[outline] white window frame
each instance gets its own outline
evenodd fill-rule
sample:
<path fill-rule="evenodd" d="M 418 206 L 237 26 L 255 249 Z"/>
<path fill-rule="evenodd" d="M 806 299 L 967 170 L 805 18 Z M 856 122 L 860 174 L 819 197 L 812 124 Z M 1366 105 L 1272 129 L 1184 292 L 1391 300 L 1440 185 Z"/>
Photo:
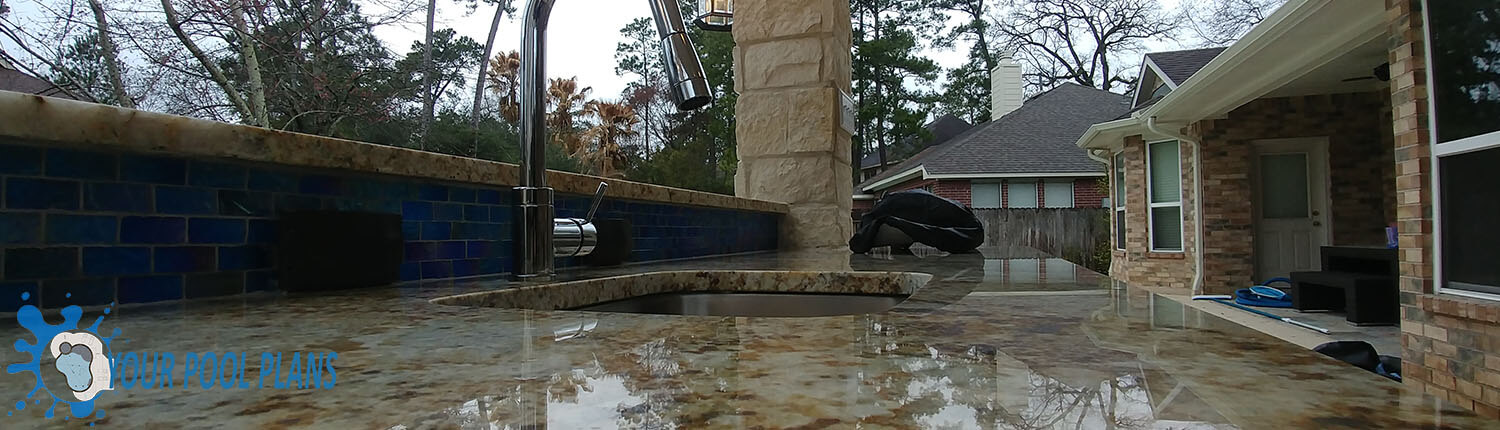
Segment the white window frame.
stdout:
<path fill-rule="evenodd" d="M 1432 144 L 1432 154 L 1429 158 L 1431 174 L 1430 178 L 1432 203 L 1432 244 L 1434 293 L 1447 294 L 1491 301 L 1500 301 L 1500 294 L 1445 287 L 1444 270 L 1443 245 L 1442 241 L 1443 233 L 1442 221 L 1441 158 L 1489 149 L 1500 148 L 1500 131 L 1493 132 L 1448 142 L 1439 143 L 1437 131 L 1441 125 L 1436 111 L 1435 94 L 1435 86 L 1428 84 L 1426 88 L 1428 100 L 1429 140 Z M 1424 41 L 1427 45 L 1425 49 L 1426 83 L 1434 82 L 1434 75 L 1431 43 L 1432 39 L 1429 26 L 1424 25 Z M 1429 22 L 1427 8 L 1424 1 L 1422 22 Z"/>
<path fill-rule="evenodd" d="M 1045 180 L 1039 181 L 1041 184 L 1040 189 L 1041 193 L 1039 197 L 1039 206 L 1042 208 L 1056 209 L 1061 208 L 1077 208 L 1075 182 L 1073 179 L 1067 179 L 1065 180 Z M 1064 184 L 1068 186 L 1068 205 L 1064 206 L 1060 206 L 1053 204 L 1050 200 L 1046 198 L 1047 194 L 1047 189 L 1049 184 Z"/>
<path fill-rule="evenodd" d="M 1147 187 L 1147 198 L 1148 208 L 1147 212 L 1148 220 L 1147 231 L 1150 251 L 1161 253 L 1185 253 L 1185 222 L 1179 219 L 1179 236 L 1184 243 L 1180 243 L 1180 249 L 1159 249 L 1155 242 L 1154 232 L 1156 228 L 1154 221 L 1154 208 L 1177 207 L 1180 217 L 1185 217 L 1182 208 L 1183 195 L 1181 175 L 1182 171 L 1182 163 L 1181 142 L 1173 139 L 1146 142 L 1145 148 Z M 1151 149 L 1154 144 L 1176 142 L 1177 146 L 1178 184 L 1179 197 L 1175 202 L 1159 203 L 1154 202 L 1154 190 L 1150 179 L 1153 171 Z"/>
<path fill-rule="evenodd" d="M 1127 209 L 1124 179 L 1126 175 L 1124 163 L 1125 159 L 1124 150 L 1112 154 L 1112 160 L 1115 168 L 1111 171 L 1111 193 L 1115 195 L 1111 198 L 1112 211 L 1119 221 L 1111 223 L 1113 227 L 1122 231 L 1115 232 L 1111 239 L 1116 242 L 1115 250 L 1126 250 L 1126 242 L 1120 239 L 1126 238 L 1125 231 L 1128 223 L 1125 219 Z"/>

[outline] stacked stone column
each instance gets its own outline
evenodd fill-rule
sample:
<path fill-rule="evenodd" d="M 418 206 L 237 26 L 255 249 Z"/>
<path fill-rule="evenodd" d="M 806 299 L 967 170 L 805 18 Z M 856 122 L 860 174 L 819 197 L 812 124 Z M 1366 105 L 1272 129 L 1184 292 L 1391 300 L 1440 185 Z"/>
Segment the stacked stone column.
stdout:
<path fill-rule="evenodd" d="M 736 196 L 789 203 L 790 212 L 781 224 L 781 246 L 785 249 L 845 247 L 852 232 L 851 210 L 852 200 L 851 136 L 840 127 L 840 91 L 849 91 L 851 76 L 851 46 L 852 30 L 848 0 L 740 0 L 735 2 L 733 35 L 736 45 L 734 53 L 735 88 L 739 95 L 736 110 L 736 134 L 739 164 L 735 180 Z"/>

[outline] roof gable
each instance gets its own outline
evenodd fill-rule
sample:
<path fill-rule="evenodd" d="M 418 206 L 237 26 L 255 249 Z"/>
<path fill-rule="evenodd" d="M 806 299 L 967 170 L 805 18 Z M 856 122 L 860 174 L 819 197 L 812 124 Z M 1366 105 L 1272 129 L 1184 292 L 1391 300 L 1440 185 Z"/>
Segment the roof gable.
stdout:
<path fill-rule="evenodd" d="M 1000 118 L 979 125 L 941 145 L 935 145 L 860 185 L 860 191 L 886 179 L 920 167 L 929 176 L 958 175 L 1056 174 L 1095 174 L 1103 171 L 1103 166 L 1088 157 L 1085 151 L 1073 144 L 1092 124 L 1116 118 L 1130 109 L 1129 97 L 1089 87 L 1068 83 L 1033 97 L 1018 109 Z"/>

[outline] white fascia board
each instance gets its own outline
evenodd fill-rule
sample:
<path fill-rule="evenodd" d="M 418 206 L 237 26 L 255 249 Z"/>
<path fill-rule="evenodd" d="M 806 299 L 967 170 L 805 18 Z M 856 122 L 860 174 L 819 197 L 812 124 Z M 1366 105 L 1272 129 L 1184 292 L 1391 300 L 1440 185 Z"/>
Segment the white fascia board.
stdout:
<path fill-rule="evenodd" d="M 1074 145 L 1086 149 L 1105 149 L 1116 152 L 1123 148 L 1123 137 L 1138 134 L 1145 135 L 1152 134 L 1144 126 L 1140 118 L 1133 116 L 1117 120 L 1091 125 Z"/>
<path fill-rule="evenodd" d="M 1332 61 L 1342 53 L 1371 41 L 1386 36 L 1385 7 L 1367 2 L 1326 0 L 1290 0 L 1274 13 L 1157 103 L 1137 114 L 1141 117 L 1157 116 L 1162 123 L 1189 123 L 1206 118 L 1221 117 L 1231 110 L 1271 92 L 1288 82 Z"/>
<path fill-rule="evenodd" d="M 917 178 L 926 178 L 925 166 L 920 165 L 913 168 L 890 177 L 873 183 L 859 191 L 869 192 L 879 190 L 891 185 L 895 185 L 910 179 Z"/>
<path fill-rule="evenodd" d="M 1046 173 L 988 173 L 966 174 L 938 174 L 926 175 L 926 179 L 998 179 L 1021 178 L 1052 178 L 1075 177 L 1103 177 L 1108 175 L 1104 172 L 1048 172 Z"/>
<path fill-rule="evenodd" d="M 1155 64 L 1153 60 L 1148 56 L 1143 55 L 1143 68 L 1149 68 L 1161 82 L 1165 83 L 1171 89 L 1175 90 L 1180 84 L 1172 81 L 1170 77 L 1161 70 L 1159 66 Z"/>

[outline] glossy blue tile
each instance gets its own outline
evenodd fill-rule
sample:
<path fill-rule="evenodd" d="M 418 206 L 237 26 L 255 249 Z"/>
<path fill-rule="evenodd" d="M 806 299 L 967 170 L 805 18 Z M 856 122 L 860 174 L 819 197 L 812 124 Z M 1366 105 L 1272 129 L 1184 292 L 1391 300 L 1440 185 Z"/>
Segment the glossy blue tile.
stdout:
<path fill-rule="evenodd" d="M 0 213 L 0 245 L 34 244 L 40 242 L 42 235 L 41 224 L 42 215 L 35 213 L 6 212 L 8 213 Z"/>
<path fill-rule="evenodd" d="M 498 190 L 486 189 L 476 190 L 476 196 L 475 200 L 477 203 L 495 205 L 501 204 L 501 197 L 502 193 Z"/>
<path fill-rule="evenodd" d="M 68 149 L 53 148 L 46 151 L 46 176 L 57 178 L 91 179 L 98 180 L 114 180 L 117 176 L 117 157 L 113 154 L 79 151 Z"/>
<path fill-rule="evenodd" d="M 158 273 L 169 273 L 202 272 L 214 270 L 216 259 L 216 248 L 209 246 L 183 246 L 179 247 L 160 247 L 155 249 L 154 262 L 154 271 Z"/>
<path fill-rule="evenodd" d="M 273 220 L 255 219 L 247 220 L 247 243 L 252 244 L 270 244 L 275 242 L 276 238 L 275 224 Z"/>
<path fill-rule="evenodd" d="M 147 247 L 87 247 L 82 249 L 82 273 L 87 276 L 115 276 L 148 274 L 152 272 L 151 263 L 152 250 Z"/>
<path fill-rule="evenodd" d="M 46 244 L 99 244 L 116 243 L 118 222 L 115 216 L 74 215 L 54 214 L 48 214 L 46 221 Z"/>
<path fill-rule="evenodd" d="M 309 175 L 301 178 L 299 185 L 299 192 L 306 194 L 333 196 L 342 194 L 343 188 L 343 180 L 337 177 L 322 175 Z"/>
<path fill-rule="evenodd" d="M 421 234 L 422 222 L 410 221 L 402 221 L 402 232 L 404 241 L 409 241 L 420 240 Z"/>
<path fill-rule="evenodd" d="M 275 214 L 272 193 L 230 190 L 218 190 L 217 194 L 218 198 L 219 214 L 229 216 L 270 216 Z"/>
<path fill-rule="evenodd" d="M 0 174 L 15 175 L 40 175 L 43 171 L 43 151 L 39 148 L 4 144 L 0 146 Z"/>
<path fill-rule="evenodd" d="M 483 259 L 492 258 L 497 256 L 497 248 L 498 242 L 494 241 L 481 240 L 477 241 L 468 241 L 466 247 L 466 254 L 467 258 L 476 259 Z"/>
<path fill-rule="evenodd" d="M 152 186 L 143 184 L 109 183 L 89 183 L 84 185 L 83 209 L 92 211 L 147 213 L 153 211 L 152 196 Z"/>
<path fill-rule="evenodd" d="M 462 241 L 446 241 L 444 242 L 438 242 L 434 250 L 433 259 L 461 259 L 465 257 L 466 251 L 466 242 Z"/>
<path fill-rule="evenodd" d="M 421 279 L 420 272 L 420 263 L 414 262 L 408 262 L 406 263 L 402 263 L 400 267 L 400 279 L 403 281 L 415 281 Z"/>
<path fill-rule="evenodd" d="M 488 207 L 480 205 L 465 205 L 464 210 L 464 220 L 467 221 L 483 222 L 488 221 L 490 216 Z"/>
<path fill-rule="evenodd" d="M 251 169 L 248 174 L 247 188 L 256 191 L 285 192 L 296 192 L 299 184 L 299 178 L 297 174 L 271 171 L 259 169 Z"/>
<path fill-rule="evenodd" d="M 52 279 L 77 276 L 79 270 L 79 249 L 75 247 L 55 247 L 51 248 L 12 248 L 4 250 L 4 280 Z"/>
<path fill-rule="evenodd" d="M 170 185 L 182 185 L 186 183 L 187 173 L 187 162 L 183 159 L 149 156 L 126 155 L 120 159 L 120 172 L 121 180 L 128 182 L 141 182 Z"/>
<path fill-rule="evenodd" d="M 452 277 L 453 269 L 453 265 L 451 261 L 427 261 L 421 263 L 421 279 L 440 279 Z"/>
<path fill-rule="evenodd" d="M 247 225 L 245 219 L 203 218 L 191 218 L 189 222 L 189 228 L 188 239 L 190 243 L 199 244 L 222 244 L 245 243 Z"/>
<path fill-rule="evenodd" d="M 218 255 L 218 269 L 222 271 L 238 270 L 267 269 L 271 267 L 270 250 L 264 246 L 242 246 L 220 247 Z"/>
<path fill-rule="evenodd" d="M 402 216 L 404 221 L 428 221 L 433 220 L 433 208 L 432 203 L 419 201 L 402 202 Z"/>
<path fill-rule="evenodd" d="M 146 303 L 182 299 L 184 287 L 183 275 L 160 275 L 156 276 L 132 277 L 120 278 L 118 282 L 118 298 L 120 303 Z"/>
<path fill-rule="evenodd" d="M 248 169 L 243 166 L 233 164 L 196 161 L 189 163 L 188 172 L 188 183 L 193 186 L 202 187 L 232 189 L 238 190 L 247 188 L 248 176 Z"/>
<path fill-rule="evenodd" d="M 481 268 L 480 260 L 474 259 L 468 259 L 464 260 L 457 260 L 453 261 L 453 271 L 452 275 L 455 277 L 463 277 L 474 276 L 482 273 Z"/>
<path fill-rule="evenodd" d="M 464 218 L 463 205 L 454 203 L 440 203 L 434 204 L 433 219 L 440 221 L 458 221 Z"/>
<path fill-rule="evenodd" d="M 122 243 L 133 244 L 174 244 L 186 242 L 187 234 L 187 223 L 185 218 L 163 217 L 127 217 L 122 218 L 120 226 L 120 238 Z"/>
<path fill-rule="evenodd" d="M 16 312 L 22 305 L 38 305 L 40 300 L 39 291 L 40 283 L 33 281 L 20 281 L 16 282 L 0 282 L 0 312 Z M 3 147 L 0 147 L 0 156 L 3 156 Z"/>
<path fill-rule="evenodd" d="M 491 206 L 489 212 L 490 214 L 489 221 L 499 223 L 510 223 L 512 219 L 513 209 L 509 207 L 501 206 Z"/>
<path fill-rule="evenodd" d="M 277 212 L 291 212 L 317 210 L 323 209 L 323 201 L 321 198 L 310 196 L 286 194 L 281 194 L 276 197 L 275 204 Z"/>
<path fill-rule="evenodd" d="M 453 202 L 472 203 L 476 201 L 476 192 L 473 188 L 455 187 L 449 187 L 449 191 L 448 200 Z"/>
<path fill-rule="evenodd" d="M 423 184 L 418 186 L 418 197 L 420 200 L 437 201 L 446 201 L 448 198 L 448 192 L 446 186 L 434 184 Z"/>
<path fill-rule="evenodd" d="M 444 222 L 423 222 L 421 225 L 421 234 L 420 239 L 425 241 L 448 240 L 452 238 L 452 223 Z"/>
<path fill-rule="evenodd" d="M 115 302 L 115 279 L 110 277 L 105 279 L 71 280 L 47 280 L 42 282 L 41 294 L 42 298 L 41 303 L 43 308 L 58 308 L 71 305 L 87 306 L 106 305 Z"/>
<path fill-rule="evenodd" d="M 218 194 L 212 190 L 196 188 L 169 186 L 156 186 L 155 191 L 156 212 L 164 214 L 199 215 L 216 214 L 218 210 Z"/>
<path fill-rule="evenodd" d="M 5 207 L 11 209 L 52 209 L 75 210 L 79 209 L 80 193 L 80 183 L 76 181 L 64 180 L 10 177 L 5 179 Z"/>

